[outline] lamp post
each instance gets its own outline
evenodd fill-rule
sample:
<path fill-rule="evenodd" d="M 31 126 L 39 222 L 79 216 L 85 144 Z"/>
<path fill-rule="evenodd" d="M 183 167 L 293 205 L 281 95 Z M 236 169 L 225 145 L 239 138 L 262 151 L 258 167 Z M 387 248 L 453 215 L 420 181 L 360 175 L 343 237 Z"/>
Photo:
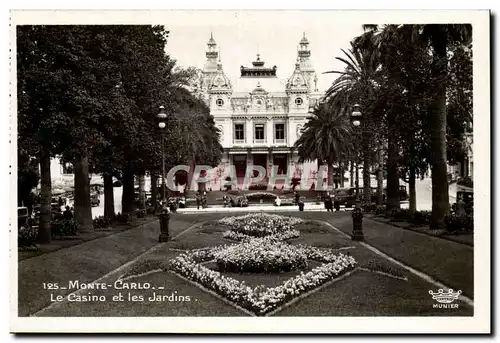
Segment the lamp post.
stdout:
<path fill-rule="evenodd" d="M 162 211 L 159 217 L 160 225 L 160 229 L 159 242 L 165 242 L 169 240 L 169 221 L 170 217 L 165 207 L 166 205 L 166 196 L 165 173 L 165 165 L 164 142 L 164 130 L 166 126 L 165 121 L 167 117 L 164 106 L 160 106 L 160 111 L 157 116 L 159 120 L 159 124 L 158 125 L 161 131 L 161 144 L 162 166 Z M 156 187 L 156 185 L 153 186 Z"/>
<path fill-rule="evenodd" d="M 352 212 L 353 226 L 353 230 L 351 236 L 352 240 L 359 241 L 364 241 L 364 236 L 362 227 L 363 213 L 360 205 L 359 196 L 359 184 L 360 183 L 356 182 L 356 202 L 355 207 Z M 360 127 L 362 120 L 362 114 L 360 111 L 360 106 L 357 104 L 353 106 L 353 111 L 351 115 L 351 121 L 354 127 Z"/>
<path fill-rule="evenodd" d="M 164 134 L 164 130 L 166 126 L 165 120 L 166 120 L 167 115 L 165 114 L 165 110 L 164 106 L 159 106 L 160 111 L 157 116 L 159 120 L 159 124 L 158 125 L 161 131 L 161 145 L 162 167 L 162 203 L 164 204 L 166 200 L 165 173 L 165 169 L 164 138 L 165 138 Z"/>

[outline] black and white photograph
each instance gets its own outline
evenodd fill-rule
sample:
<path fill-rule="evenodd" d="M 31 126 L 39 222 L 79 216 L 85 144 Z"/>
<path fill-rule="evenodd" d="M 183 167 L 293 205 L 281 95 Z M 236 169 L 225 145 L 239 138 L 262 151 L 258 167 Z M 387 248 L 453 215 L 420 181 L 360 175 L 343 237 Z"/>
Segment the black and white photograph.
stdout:
<path fill-rule="evenodd" d="M 491 333 L 490 112 L 490 13 L 486 10 L 453 11 L 215 10 L 41 11 L 11 10 L 10 200 L 11 332 L 304 333 Z"/>

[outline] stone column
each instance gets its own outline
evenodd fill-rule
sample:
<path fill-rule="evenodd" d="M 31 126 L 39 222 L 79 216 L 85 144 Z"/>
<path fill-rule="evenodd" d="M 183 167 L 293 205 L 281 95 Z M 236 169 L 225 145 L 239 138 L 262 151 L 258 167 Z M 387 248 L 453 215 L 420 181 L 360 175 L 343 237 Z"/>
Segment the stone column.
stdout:
<path fill-rule="evenodd" d="M 247 168 L 253 166 L 253 158 L 251 150 L 251 148 L 248 148 L 247 151 Z"/>
<path fill-rule="evenodd" d="M 247 117 L 246 126 L 245 141 L 247 145 L 253 145 L 254 139 L 254 135 L 253 120 Z"/>
<path fill-rule="evenodd" d="M 272 170 L 273 163 L 273 159 L 272 148 L 270 148 L 268 149 L 267 160 L 267 175 L 268 181 L 271 174 L 270 174 Z"/>
<path fill-rule="evenodd" d="M 266 144 L 267 142 L 268 146 L 272 146 L 274 143 L 274 133 L 273 120 L 269 118 L 268 119 L 266 125 Z"/>

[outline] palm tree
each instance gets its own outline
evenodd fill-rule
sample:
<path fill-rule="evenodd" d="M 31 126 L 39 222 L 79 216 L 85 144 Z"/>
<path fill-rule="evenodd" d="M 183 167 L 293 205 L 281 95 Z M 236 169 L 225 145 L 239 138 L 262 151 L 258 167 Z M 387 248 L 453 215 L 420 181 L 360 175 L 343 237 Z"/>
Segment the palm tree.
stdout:
<path fill-rule="evenodd" d="M 331 188 L 333 181 L 333 166 L 334 162 L 341 161 L 348 153 L 351 148 L 351 143 L 350 139 L 351 133 L 351 126 L 346 115 L 346 109 L 343 105 L 343 100 L 339 97 L 335 97 L 328 102 L 323 102 L 316 107 L 308 119 L 303 128 L 302 134 L 295 144 L 299 157 L 299 162 L 319 160 L 317 161 L 326 161 L 328 170 L 328 187 Z"/>
<path fill-rule="evenodd" d="M 396 35 L 405 35 L 404 39 L 409 39 L 414 42 L 424 43 L 430 47 L 429 52 L 432 56 L 431 69 L 431 76 L 435 80 L 430 109 L 430 116 L 428 126 L 430 136 L 432 184 L 432 206 L 431 229 L 444 229 L 444 218 L 449 212 L 449 188 L 447 174 L 447 141 L 446 137 L 447 127 L 447 115 L 446 111 L 447 93 L 447 83 L 442 81 L 447 79 L 448 73 L 447 67 L 449 62 L 448 47 L 452 44 L 459 44 L 466 45 L 470 44 L 472 37 L 472 26 L 468 24 L 428 24 L 426 25 L 388 25 L 378 34 L 379 47 L 385 45 L 384 41 L 390 43 Z M 364 26 L 372 32 L 372 36 L 377 36 L 374 32 L 379 29 L 374 25 Z"/>
<path fill-rule="evenodd" d="M 378 51 L 374 44 L 366 44 L 371 41 L 374 35 L 368 32 L 363 37 L 363 42 L 352 41 L 349 51 L 342 50 L 346 57 L 337 57 L 337 59 L 343 62 L 346 66 L 343 71 L 329 71 L 324 73 L 335 73 L 340 74 L 326 93 L 326 98 L 331 97 L 340 92 L 344 95 L 343 99 L 345 106 L 351 106 L 357 103 L 361 105 L 363 114 L 362 137 L 363 163 L 363 193 L 366 201 L 369 202 L 371 197 L 370 172 L 370 142 L 374 123 L 372 110 L 375 100 L 375 92 L 377 85 L 376 79 L 380 66 Z"/>
<path fill-rule="evenodd" d="M 431 146 L 432 156 L 431 161 L 432 183 L 432 206 L 431 229 L 442 229 L 445 225 L 444 219 L 449 212 L 449 189 L 447 173 L 447 156 L 446 152 L 447 144 L 446 136 L 447 128 L 447 115 L 446 108 L 447 90 L 446 83 L 442 82 L 438 82 L 431 107 Z M 472 26 L 469 24 L 429 24 L 427 25 L 415 25 L 415 36 L 418 38 L 428 42 L 432 48 L 433 58 L 431 69 L 432 76 L 439 79 L 447 76 L 448 72 L 447 68 L 448 62 L 448 44 L 455 43 L 467 45 L 472 41 Z"/>

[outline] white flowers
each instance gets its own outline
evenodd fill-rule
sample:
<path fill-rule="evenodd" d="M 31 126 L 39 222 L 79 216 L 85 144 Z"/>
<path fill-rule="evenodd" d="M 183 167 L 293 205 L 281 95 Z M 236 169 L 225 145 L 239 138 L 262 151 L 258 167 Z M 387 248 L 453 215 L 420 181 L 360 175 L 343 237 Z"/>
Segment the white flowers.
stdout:
<path fill-rule="evenodd" d="M 302 250 L 290 245 L 271 238 L 246 238 L 242 243 L 233 245 L 224 249 L 214 252 L 214 257 L 218 266 L 220 271 L 240 272 L 238 273 L 249 272 L 263 272 L 267 273 L 276 272 L 287 272 L 293 270 L 304 268 L 307 266 L 307 256 Z"/>
<path fill-rule="evenodd" d="M 262 315 L 273 310 L 301 294 L 305 293 L 354 268 L 356 262 L 352 256 L 340 254 L 336 255 L 331 250 L 302 245 L 294 245 L 284 242 L 284 240 L 299 236 L 299 232 L 291 228 L 298 223 L 303 223 L 303 219 L 262 213 L 225 218 L 218 223 L 230 226 L 231 230 L 224 233 L 223 237 L 238 241 L 239 243 L 186 252 L 171 260 L 170 265 L 171 270 L 223 296 L 239 305 L 256 313 Z M 307 268 L 307 260 L 314 260 L 323 264 L 307 272 L 301 271 L 299 275 L 292 277 L 277 287 L 267 288 L 262 285 L 253 288 L 240 281 L 223 274 L 219 271 L 240 273 L 257 272 L 284 272 Z M 215 262 L 220 271 L 213 270 L 203 265 L 204 262 Z"/>
<path fill-rule="evenodd" d="M 170 266 L 171 270 L 216 292 L 243 307 L 262 315 L 274 309 L 301 294 L 317 287 L 333 278 L 355 267 L 356 262 L 353 257 L 341 254 L 335 255 L 322 249 L 310 247 L 297 247 L 296 255 L 306 254 L 307 258 L 322 261 L 333 261 L 315 268 L 306 273 L 302 272 L 298 275 L 273 288 L 266 288 L 262 285 L 254 288 L 249 287 L 244 283 L 203 266 L 199 263 L 210 260 L 217 256 L 226 256 L 239 249 L 234 246 L 225 246 L 185 253 L 172 260 Z M 292 249 L 292 245 L 284 249 Z"/>
<path fill-rule="evenodd" d="M 266 237 L 271 236 L 276 239 L 283 240 L 299 237 L 300 232 L 291 228 L 295 225 L 303 222 L 303 219 L 263 213 L 255 213 L 242 216 L 232 217 L 227 217 L 220 220 L 219 223 L 224 225 L 231 226 L 230 230 L 223 233 L 223 237 L 233 240 L 239 241 L 249 236 L 254 237 Z"/>

